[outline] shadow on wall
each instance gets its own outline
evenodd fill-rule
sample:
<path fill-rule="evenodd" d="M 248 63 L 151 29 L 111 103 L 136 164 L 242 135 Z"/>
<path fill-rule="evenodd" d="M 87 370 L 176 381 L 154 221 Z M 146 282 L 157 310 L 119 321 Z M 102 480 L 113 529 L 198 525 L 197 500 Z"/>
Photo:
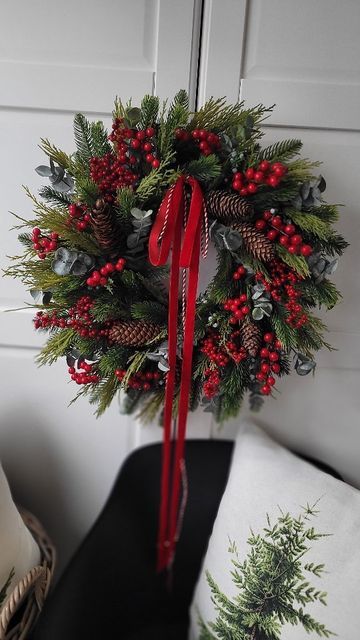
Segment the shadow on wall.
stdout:
<path fill-rule="evenodd" d="M 66 463 L 55 449 L 48 436 L 47 426 L 43 419 L 39 419 L 35 406 L 28 407 L 28 421 L 25 427 L 19 424 L 15 412 L 5 414 L 2 420 L 0 457 L 11 488 L 14 500 L 18 505 L 23 506 L 39 518 L 55 544 L 58 553 L 57 568 L 57 573 L 62 569 L 69 556 L 78 545 L 83 536 L 82 526 L 76 526 L 76 518 L 72 509 L 64 486 L 61 481 L 66 473 Z"/>

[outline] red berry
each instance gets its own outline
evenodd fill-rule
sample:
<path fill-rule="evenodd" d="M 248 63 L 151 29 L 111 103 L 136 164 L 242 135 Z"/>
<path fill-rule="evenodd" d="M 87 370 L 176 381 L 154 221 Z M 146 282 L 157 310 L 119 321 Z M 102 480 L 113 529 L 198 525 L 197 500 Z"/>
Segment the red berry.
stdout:
<path fill-rule="evenodd" d="M 291 245 L 287 247 L 289 248 L 288 249 L 289 253 L 293 254 L 294 255 L 298 253 L 298 249 L 297 245 Z"/>
<path fill-rule="evenodd" d="M 273 386 L 276 382 L 275 378 L 273 376 L 269 376 L 267 379 L 267 384 L 271 386 Z"/>
<path fill-rule="evenodd" d="M 183 138 L 184 130 L 180 128 L 177 128 L 175 131 L 175 137 L 180 140 Z"/>
<path fill-rule="evenodd" d="M 269 395 L 271 392 L 271 388 L 268 384 L 264 384 L 261 388 L 260 390 L 263 395 Z"/>
<path fill-rule="evenodd" d="M 153 161 L 155 159 L 153 155 L 149 153 L 150 154 L 146 154 L 145 159 L 147 163 L 151 164 Z"/>
<path fill-rule="evenodd" d="M 260 372 L 259 371 L 256 375 L 256 379 L 259 381 L 265 381 L 266 377 L 266 375 Z"/>
<path fill-rule="evenodd" d="M 247 187 L 248 193 L 253 194 L 257 193 L 258 187 L 254 182 L 250 182 Z"/>
<path fill-rule="evenodd" d="M 279 357 L 278 353 L 276 352 L 271 352 L 269 355 L 269 359 L 271 362 L 275 362 L 278 361 Z"/>
<path fill-rule="evenodd" d="M 271 221 L 272 226 L 273 226 L 278 229 L 280 229 L 282 226 L 282 220 L 280 216 L 274 216 L 272 220 Z"/>
<path fill-rule="evenodd" d="M 269 221 L 272 217 L 272 215 L 271 211 L 267 210 L 265 212 L 264 210 L 263 216 L 262 216 L 265 221 Z"/>
<path fill-rule="evenodd" d="M 233 189 L 238 191 L 239 190 L 242 188 L 242 182 L 241 182 L 238 180 L 234 180 L 232 184 Z"/>
<path fill-rule="evenodd" d="M 300 250 L 300 251 L 303 256 L 307 257 L 311 255 L 313 251 L 312 247 L 309 245 L 303 244 Z"/>
<path fill-rule="evenodd" d="M 278 230 L 274 229 L 272 229 L 267 232 L 266 236 L 270 241 L 274 241 L 278 235 Z"/>
<path fill-rule="evenodd" d="M 302 240 L 302 236 L 298 234 L 295 234 L 294 236 L 293 234 L 290 241 L 292 245 L 297 245 L 301 244 Z"/>
<path fill-rule="evenodd" d="M 148 153 L 149 152 L 151 152 L 153 148 L 153 145 L 149 142 L 145 142 L 143 146 L 144 151 Z"/>
<path fill-rule="evenodd" d="M 238 272 L 240 276 L 242 276 L 246 274 L 246 270 L 244 266 L 242 265 L 240 265 L 237 269 L 237 274 Z"/>
<path fill-rule="evenodd" d="M 265 333 L 263 337 L 264 342 L 268 343 L 272 343 L 274 339 L 274 334 L 270 332 L 266 333 Z"/>
<path fill-rule="evenodd" d="M 289 224 L 285 226 L 283 230 L 288 235 L 293 235 L 295 233 L 296 229 L 294 225 L 293 224 Z"/>
<path fill-rule="evenodd" d="M 265 160 L 262 160 L 259 165 L 258 167 L 261 171 L 265 172 L 269 170 L 270 166 L 270 165 L 269 161 Z"/>
<path fill-rule="evenodd" d="M 136 138 L 141 141 L 143 141 L 146 137 L 146 132 L 143 130 L 138 130 L 136 134 Z"/>
<path fill-rule="evenodd" d="M 267 359 L 269 356 L 269 352 L 267 348 L 262 348 L 260 352 L 260 357 L 263 359 Z"/>
<path fill-rule="evenodd" d="M 149 138 L 153 137 L 155 133 L 155 129 L 152 127 L 147 127 L 145 131 L 146 136 Z"/>
<path fill-rule="evenodd" d="M 250 307 L 247 305 L 245 305 L 241 307 L 241 310 L 244 315 L 247 315 L 250 311 Z"/>
<path fill-rule="evenodd" d="M 141 145 L 141 143 L 139 139 L 137 138 L 135 138 L 131 140 L 130 146 L 134 149 L 139 149 Z"/>
<path fill-rule="evenodd" d="M 248 194 L 248 189 L 246 187 L 242 187 L 244 188 L 241 188 L 239 193 L 243 196 L 247 196 Z"/>
<path fill-rule="evenodd" d="M 241 304 L 247 301 L 247 295 L 243 293 L 243 294 L 240 295 L 238 299 L 239 300 L 239 304 Z"/>
<path fill-rule="evenodd" d="M 261 230 L 265 229 L 266 225 L 266 221 L 262 219 L 260 219 L 256 221 L 255 225 L 256 229 Z"/>
<path fill-rule="evenodd" d="M 193 130 L 191 134 L 193 138 L 198 139 L 199 139 L 200 135 L 199 134 L 199 129 L 194 129 L 196 130 Z"/>
<path fill-rule="evenodd" d="M 274 362 L 273 364 L 272 362 L 271 369 L 272 371 L 277 374 L 280 372 L 280 366 L 278 362 Z"/>
<path fill-rule="evenodd" d="M 159 168 L 160 164 L 160 160 L 155 158 L 152 162 L 152 164 L 151 162 L 153 168 L 155 169 Z"/>
<path fill-rule="evenodd" d="M 278 177 L 274 175 L 270 175 L 267 179 L 267 184 L 274 188 L 278 186 L 279 184 L 279 179 Z"/>
<path fill-rule="evenodd" d="M 289 244 L 289 239 L 287 235 L 281 235 L 279 239 L 279 242 L 282 246 L 287 247 Z"/>
<path fill-rule="evenodd" d="M 41 234 L 41 230 L 39 228 L 35 227 L 32 232 L 33 236 L 36 237 L 40 236 Z"/>
<path fill-rule="evenodd" d="M 261 171 L 256 171 L 254 175 L 254 181 L 258 183 L 262 183 L 264 179 L 264 173 Z"/>
<path fill-rule="evenodd" d="M 106 263 L 105 268 L 108 274 L 109 273 L 110 273 L 114 271 L 115 267 L 111 262 L 107 262 L 109 263 Z"/>
<path fill-rule="evenodd" d="M 270 365 L 268 363 L 265 363 L 261 364 L 261 372 L 265 374 L 267 374 L 270 370 Z"/>
<path fill-rule="evenodd" d="M 275 348 L 279 350 L 282 349 L 283 346 L 280 340 L 277 339 L 275 342 Z"/>
<path fill-rule="evenodd" d="M 248 180 L 252 180 L 254 178 L 254 174 L 255 174 L 254 168 L 250 167 L 245 171 L 245 175 Z"/>

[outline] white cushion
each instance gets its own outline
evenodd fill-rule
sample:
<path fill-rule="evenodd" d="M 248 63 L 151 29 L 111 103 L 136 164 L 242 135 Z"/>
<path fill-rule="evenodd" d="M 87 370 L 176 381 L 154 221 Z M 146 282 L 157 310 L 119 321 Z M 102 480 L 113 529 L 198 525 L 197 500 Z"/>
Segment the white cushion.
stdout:
<path fill-rule="evenodd" d="M 40 552 L 38 546 L 29 531 L 26 527 L 13 501 L 8 483 L 1 465 L 0 466 L 0 591 L 6 582 L 12 569 L 14 569 L 14 574 L 7 592 L 7 597 L 18 581 L 20 581 L 28 572 L 32 568 L 40 563 Z"/>
<path fill-rule="evenodd" d="M 221 638 L 237 639 L 244 637 L 235 631 L 236 625 L 228 635 L 219 635 L 208 623 L 216 621 L 219 612 L 206 576 L 207 570 L 223 595 L 235 602 L 236 610 L 241 613 L 241 609 L 234 599 L 244 592 L 236 587 L 231 572 L 235 569 L 231 559 L 236 559 L 236 554 L 230 552 L 229 547 L 236 545 L 238 561 L 243 562 L 248 556 L 251 547 L 247 541 L 252 532 L 264 537 L 264 528 L 268 528 L 267 513 L 272 525 L 276 524 L 282 512 L 294 518 L 303 512 L 302 506 L 315 505 L 316 514 L 305 521 L 306 528 L 313 527 L 315 531 L 332 535 L 315 540 L 307 540 L 308 551 L 300 560 L 303 574 L 308 582 L 320 592 L 327 592 L 325 605 L 318 600 L 303 605 L 293 601 L 294 608 L 298 609 L 302 606 L 304 612 L 333 632 L 342 640 L 354 640 L 359 637 L 360 619 L 360 492 L 297 457 L 275 442 L 253 424 L 243 424 L 236 441 L 228 483 L 220 505 L 195 593 L 191 610 L 190 640 Z M 307 637 L 320 637 L 312 630 L 308 636 L 302 624 L 293 625 L 280 621 L 276 637 L 286 640 L 303 640 Z M 325 572 L 318 576 L 303 568 L 308 563 L 325 566 Z M 200 632 L 199 617 L 205 622 L 209 631 Z M 264 582 L 261 568 L 256 576 Z M 224 623 L 226 627 L 232 624 L 228 621 Z"/>

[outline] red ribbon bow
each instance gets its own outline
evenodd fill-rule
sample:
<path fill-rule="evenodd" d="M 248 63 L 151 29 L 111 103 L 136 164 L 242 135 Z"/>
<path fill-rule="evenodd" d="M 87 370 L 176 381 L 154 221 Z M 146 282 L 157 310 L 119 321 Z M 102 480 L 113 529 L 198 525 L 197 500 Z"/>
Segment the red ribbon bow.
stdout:
<path fill-rule="evenodd" d="M 202 190 L 197 180 L 191 177 L 180 176 L 166 193 L 158 211 L 149 239 L 149 259 L 152 265 L 157 266 L 166 265 L 172 249 L 169 295 L 168 320 L 168 370 L 165 393 L 163 451 L 161 482 L 161 497 L 158 540 L 158 572 L 170 566 L 173 560 L 177 536 L 182 471 L 184 467 L 185 438 L 192 371 L 192 363 L 196 302 L 201 248 L 201 231 L 204 222 L 205 228 L 205 247 L 203 252 L 204 258 L 207 250 L 207 223 Z M 184 326 L 180 391 L 176 432 L 174 436 L 174 452 L 172 470 L 172 482 L 170 486 L 172 449 L 172 419 L 175 384 L 177 345 L 178 339 L 179 277 L 183 268 L 183 320 Z M 191 188 L 191 197 L 189 211 L 187 216 L 185 196 L 185 184 Z"/>

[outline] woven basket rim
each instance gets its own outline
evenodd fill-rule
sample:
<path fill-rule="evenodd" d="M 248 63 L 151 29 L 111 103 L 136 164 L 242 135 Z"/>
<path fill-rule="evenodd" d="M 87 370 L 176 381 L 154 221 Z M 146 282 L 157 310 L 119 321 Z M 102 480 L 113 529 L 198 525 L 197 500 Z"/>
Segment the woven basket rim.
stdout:
<path fill-rule="evenodd" d="M 19 506 L 18 508 L 24 523 L 39 546 L 41 559 L 39 565 L 35 567 L 15 585 L 12 591 L 8 596 L 6 603 L 0 614 L 0 640 L 25 640 L 36 622 L 48 593 L 55 568 L 56 558 L 56 550 L 48 534 L 38 518 L 29 511 Z M 12 624 L 13 617 L 20 606 L 24 608 L 21 619 Z"/>

